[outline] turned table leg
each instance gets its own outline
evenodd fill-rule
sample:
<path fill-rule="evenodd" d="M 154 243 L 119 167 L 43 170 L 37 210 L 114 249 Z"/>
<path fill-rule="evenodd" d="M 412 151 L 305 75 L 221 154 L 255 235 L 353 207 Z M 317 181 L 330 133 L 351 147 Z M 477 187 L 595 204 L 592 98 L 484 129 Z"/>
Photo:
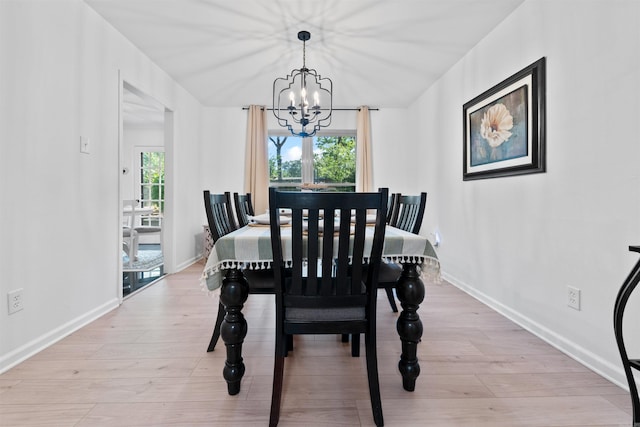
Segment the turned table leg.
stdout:
<path fill-rule="evenodd" d="M 221 289 L 220 300 L 225 307 L 226 313 L 221 326 L 221 335 L 226 347 L 226 358 L 225 365 L 223 369 L 223 377 L 227 382 L 229 395 L 237 395 L 240 391 L 241 380 L 245 372 L 245 367 L 242 356 L 242 345 L 247 333 L 247 323 L 241 310 L 248 297 L 249 291 L 249 286 L 244 276 L 240 270 L 236 269 L 227 269 L 223 280 Z"/>
<path fill-rule="evenodd" d="M 408 391 L 414 391 L 416 380 L 420 373 L 420 368 L 417 357 L 417 347 L 423 332 L 423 327 L 417 311 L 420 303 L 424 300 L 425 294 L 425 288 L 418 272 L 416 264 L 405 263 L 400 277 L 397 282 L 396 289 L 397 296 L 401 303 L 402 311 L 397 321 L 397 331 L 400 337 L 402 344 L 402 352 L 398 367 L 403 379 L 403 388 Z"/>

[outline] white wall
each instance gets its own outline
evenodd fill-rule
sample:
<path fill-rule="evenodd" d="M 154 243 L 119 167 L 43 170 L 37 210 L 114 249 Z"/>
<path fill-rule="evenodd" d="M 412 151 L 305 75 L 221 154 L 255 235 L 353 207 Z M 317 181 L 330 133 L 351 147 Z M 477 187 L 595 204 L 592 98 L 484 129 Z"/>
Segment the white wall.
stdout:
<path fill-rule="evenodd" d="M 423 234 L 439 229 L 443 240 L 438 252 L 445 277 L 607 377 L 626 386 L 612 330 L 612 314 L 615 295 L 638 256 L 627 251 L 628 245 L 640 245 L 640 142 L 636 128 L 640 120 L 640 2 L 633 0 L 594 1 L 528 0 L 473 49 L 410 108 L 415 119 L 426 118 L 424 132 L 417 136 L 417 147 L 425 165 L 419 177 L 431 190 Z M 462 182 L 462 104 L 543 56 L 547 58 L 547 172 L 543 174 Z M 640 355 L 640 296 L 630 304 L 627 325 L 631 350 Z M 567 285 L 578 287 L 582 292 L 582 311 L 567 308 Z"/>
<path fill-rule="evenodd" d="M 204 108 L 203 121 L 203 134 L 201 151 L 201 169 L 202 173 L 201 186 L 193 190 L 197 193 L 200 201 L 202 224 L 206 223 L 203 198 L 203 190 L 209 190 L 213 193 L 221 193 L 226 191 L 235 192 L 242 192 L 244 188 L 244 157 L 246 141 L 247 111 L 240 108 L 210 108 Z"/>
<path fill-rule="evenodd" d="M 387 187 L 390 192 L 401 192 L 405 194 L 416 194 L 422 191 L 429 192 L 429 188 L 416 179 L 418 175 L 417 171 L 422 170 L 423 166 L 420 157 L 416 155 L 418 141 L 414 135 L 421 131 L 421 126 L 410 122 L 407 116 L 408 110 L 396 108 L 392 109 L 384 108 L 379 111 L 371 111 L 371 126 L 373 154 L 374 188 Z"/>
<path fill-rule="evenodd" d="M 120 223 L 119 218 L 119 94 L 121 83 L 119 75 L 174 111 L 174 144 L 167 149 L 171 158 L 171 219 L 174 226 L 169 232 L 174 243 L 169 255 L 176 269 L 187 265 L 196 258 L 195 237 L 201 212 L 192 208 L 202 201 L 189 191 L 199 186 L 198 153 L 201 129 L 201 105 L 80 0 L 28 1 L 11 1 L 0 1 L 0 224 L 0 354 L 0 372 L 119 304 L 121 280 L 118 276 Z M 24 310 L 9 316 L 4 302 L 7 291 L 23 288 Z M 91 154 L 80 154 L 80 135 L 91 139 Z"/>

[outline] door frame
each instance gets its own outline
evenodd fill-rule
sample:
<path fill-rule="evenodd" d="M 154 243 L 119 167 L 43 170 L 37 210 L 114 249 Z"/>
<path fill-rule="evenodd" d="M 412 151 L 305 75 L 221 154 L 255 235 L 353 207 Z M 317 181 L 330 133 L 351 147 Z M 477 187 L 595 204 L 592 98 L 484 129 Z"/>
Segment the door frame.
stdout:
<path fill-rule="evenodd" d="M 124 171 L 124 119 L 125 113 L 123 109 L 125 88 L 153 104 L 162 106 L 164 110 L 164 130 L 165 174 L 165 203 L 163 221 L 163 243 L 164 273 L 169 274 L 175 272 L 174 217 L 174 197 L 175 191 L 174 164 L 174 111 L 151 94 L 139 88 L 143 86 L 124 76 L 122 70 L 118 71 L 118 169 L 116 213 L 118 244 L 116 250 L 117 278 L 116 282 L 118 298 L 121 304 L 123 300 L 123 293 L 122 278 L 123 274 L 122 251 L 123 244 L 122 229 L 122 222 L 123 218 L 122 207 L 123 194 L 121 188 Z"/>

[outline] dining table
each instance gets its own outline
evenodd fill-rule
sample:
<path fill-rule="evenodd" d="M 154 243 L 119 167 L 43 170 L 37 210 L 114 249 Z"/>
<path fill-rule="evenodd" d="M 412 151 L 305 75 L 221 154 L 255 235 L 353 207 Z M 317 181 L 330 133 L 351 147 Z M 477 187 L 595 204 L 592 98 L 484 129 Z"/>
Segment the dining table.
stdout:
<path fill-rule="evenodd" d="M 209 293 L 220 292 L 219 298 L 227 311 L 221 328 L 222 336 L 226 349 L 226 358 L 223 374 L 230 396 L 240 393 L 240 384 L 245 371 L 242 355 L 242 347 L 248 326 L 242 311 L 244 304 L 249 296 L 249 287 L 243 275 L 243 269 L 269 269 L 273 260 L 270 228 L 268 224 L 251 223 L 218 239 L 208 257 L 201 279 L 201 286 Z M 402 378 L 403 388 L 408 391 L 414 391 L 416 380 L 420 373 L 420 367 L 417 357 L 417 349 L 423 333 L 423 326 L 417 311 L 425 296 L 424 275 L 432 275 L 439 278 L 439 262 L 434 248 L 426 237 L 386 225 L 382 261 L 386 263 L 398 263 L 402 265 L 402 270 L 396 286 L 396 293 L 402 307 L 396 325 L 401 345 L 401 355 L 398 365 Z M 291 251 L 291 226 L 282 225 L 281 232 L 285 262 Z M 371 244 L 373 237 L 373 226 L 367 227 L 365 244 Z"/>
<path fill-rule="evenodd" d="M 136 226 L 140 222 L 136 220 L 142 216 L 150 215 L 154 212 L 154 208 L 150 206 L 145 207 L 137 206 L 133 207 L 130 205 L 124 205 L 123 208 L 123 215 L 129 215 L 133 214 L 133 225 Z"/>

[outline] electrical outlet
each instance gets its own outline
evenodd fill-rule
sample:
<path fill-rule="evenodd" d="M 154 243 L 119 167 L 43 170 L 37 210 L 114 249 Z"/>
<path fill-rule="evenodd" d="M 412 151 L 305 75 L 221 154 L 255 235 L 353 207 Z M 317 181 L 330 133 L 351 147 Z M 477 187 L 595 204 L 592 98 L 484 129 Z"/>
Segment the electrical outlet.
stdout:
<path fill-rule="evenodd" d="M 437 231 L 436 231 L 432 233 L 431 234 L 433 238 L 433 246 L 435 247 L 439 247 L 441 242 L 441 237 L 439 232 Z"/>
<path fill-rule="evenodd" d="M 581 293 L 580 289 L 570 286 L 568 286 L 568 303 L 567 301 L 568 306 L 574 309 L 579 311 L 580 309 L 580 302 Z"/>
<path fill-rule="evenodd" d="M 23 303 L 23 293 L 22 295 L 23 290 L 22 288 L 11 291 L 7 293 L 8 304 L 8 314 L 12 314 L 21 310 L 24 308 Z"/>

